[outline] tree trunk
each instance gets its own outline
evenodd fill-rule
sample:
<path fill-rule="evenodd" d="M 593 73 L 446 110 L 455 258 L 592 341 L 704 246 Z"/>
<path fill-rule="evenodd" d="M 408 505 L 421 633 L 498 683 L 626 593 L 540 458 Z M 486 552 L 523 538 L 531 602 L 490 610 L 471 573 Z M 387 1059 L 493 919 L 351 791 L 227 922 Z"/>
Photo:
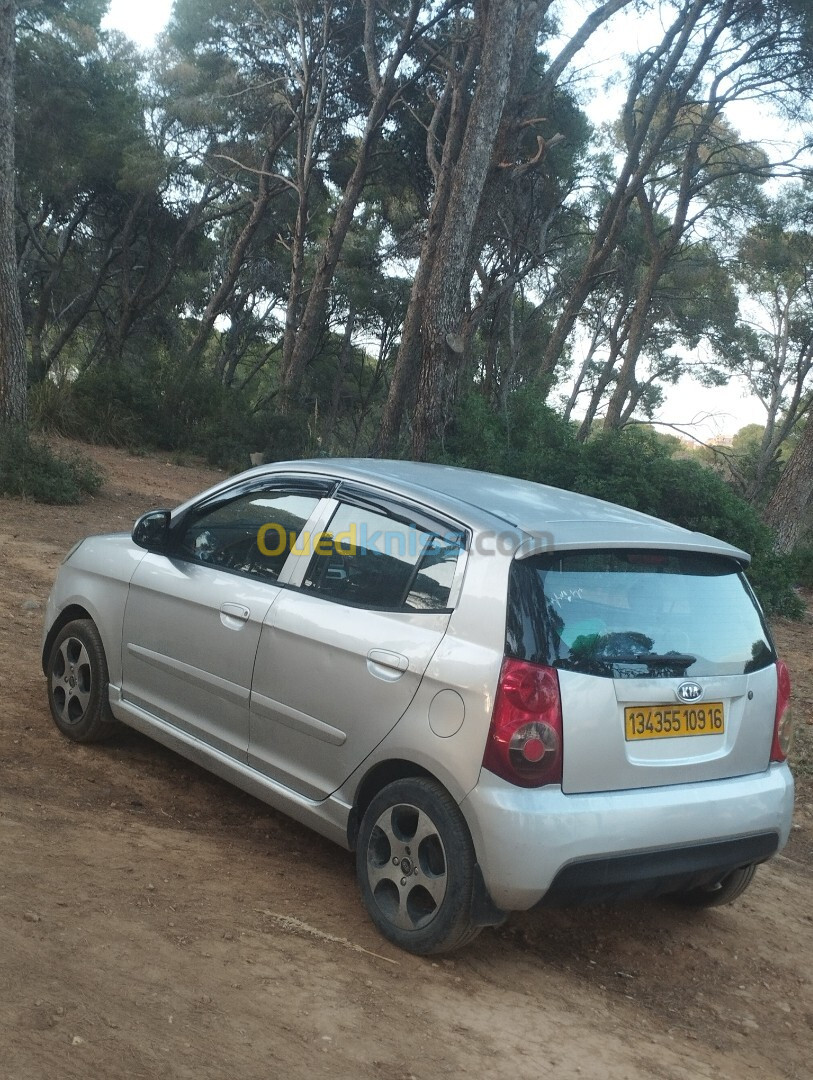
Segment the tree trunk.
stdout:
<path fill-rule="evenodd" d="M 189 348 L 185 361 L 186 375 L 197 366 L 214 328 L 218 316 L 223 313 L 232 294 L 251 242 L 265 219 L 267 209 L 273 197 L 280 193 L 281 186 L 272 187 L 270 183 L 274 152 L 270 148 L 264 155 L 261 166 L 257 194 L 252 203 L 252 212 L 235 241 L 229 256 L 227 267 L 218 287 L 210 299 L 199 325 L 196 335 Z"/>
<path fill-rule="evenodd" d="M 289 411 L 298 392 L 307 366 L 314 356 L 319 335 L 324 326 L 331 287 L 342 249 L 366 181 L 373 138 L 379 125 L 376 121 L 375 130 L 368 130 L 361 145 L 355 169 L 345 189 L 322 252 L 293 344 L 287 368 L 283 373 L 280 407 L 283 412 Z"/>
<path fill-rule="evenodd" d="M 622 294 L 611 322 L 606 329 L 606 340 L 608 355 L 597 372 L 584 417 L 579 428 L 578 437 L 579 441 L 586 441 L 590 436 L 593 422 L 603 399 L 607 387 L 611 384 L 616 364 L 626 340 L 628 329 L 628 321 L 627 317 L 630 301 L 629 286 L 624 285 Z M 602 332 L 599 324 L 596 329 L 596 333 Z M 571 419 L 568 413 L 565 418 Z M 600 322 L 603 316 L 599 315 Z"/>
<path fill-rule="evenodd" d="M 330 404 L 323 431 L 322 446 L 329 456 L 334 455 L 335 433 L 341 404 L 342 392 L 344 388 L 345 377 L 352 357 L 352 337 L 355 329 L 356 315 L 355 308 L 352 301 L 346 318 L 345 329 L 335 371 Z"/>
<path fill-rule="evenodd" d="M 448 406 L 454 398 L 454 389 L 462 351 L 462 326 L 468 291 L 467 269 L 470 264 L 472 238 L 509 90 L 513 53 L 520 17 L 520 0 L 491 0 L 482 29 L 482 49 L 477 85 L 452 183 L 451 191 L 423 304 L 421 358 L 411 456 L 418 460 L 425 458 L 430 442 L 442 433 Z"/>
<path fill-rule="evenodd" d="M 463 62 L 457 70 L 456 56 L 452 57 L 443 93 L 436 105 L 427 140 L 427 158 L 434 177 L 435 189 L 417 269 L 411 290 L 392 381 L 381 419 L 375 450 L 377 456 L 391 456 L 395 454 L 406 404 L 415 389 L 421 353 L 421 336 L 423 313 L 423 302 L 427 292 L 450 195 L 455 166 L 460 152 L 469 110 L 468 87 L 480 56 L 480 37 L 476 32 L 469 41 Z M 448 109 L 446 133 L 439 161 L 435 141 Z"/>
<path fill-rule="evenodd" d="M 363 133 L 358 142 L 355 167 L 342 193 L 319 258 L 287 365 L 283 371 L 279 410 L 285 414 L 292 408 L 308 365 L 314 357 L 325 321 L 332 284 L 346 238 L 353 222 L 355 211 L 365 187 L 371 159 L 381 128 L 391 109 L 398 92 L 397 79 L 401 64 L 415 39 L 423 32 L 416 27 L 421 10 L 421 0 L 410 0 L 409 10 L 402 24 L 398 42 L 390 55 L 384 73 L 380 74 L 374 32 L 377 6 L 374 0 L 366 0 L 364 45 L 372 98 Z"/>
<path fill-rule="evenodd" d="M 501 159 L 500 148 L 509 133 L 510 121 L 520 121 L 521 95 L 528 65 L 536 56 L 539 27 L 551 1 L 493 0 L 476 9 L 482 24 L 476 34 L 482 50 L 474 97 L 465 120 L 461 150 L 449 153 L 450 136 L 458 137 L 458 127 L 449 120 L 441 169 L 452 167 L 452 190 L 443 199 L 440 178 L 435 168 L 436 195 L 413 289 L 395 371 L 378 438 L 377 453 L 392 452 L 397 442 L 404 406 L 412 386 L 419 383 L 412 448 L 413 456 L 424 456 L 429 441 L 441 434 L 445 416 L 453 409 L 460 373 L 465 364 L 466 338 L 475 327 L 467 313 L 468 290 L 483 231 L 482 213 L 490 164 Z M 542 93 L 552 93 L 566 67 L 596 29 L 631 0 L 608 0 L 595 9 L 548 67 Z M 460 72 L 459 83 L 467 88 L 471 84 Z"/>
<path fill-rule="evenodd" d="M 765 510 L 765 521 L 776 531 L 776 550 L 786 555 L 794 549 L 803 535 L 807 514 L 813 502 L 813 419 L 808 419 L 800 440 L 786 466 L 775 491 Z"/>
<path fill-rule="evenodd" d="M 607 407 L 604 423 L 604 430 L 613 430 L 621 428 L 625 405 L 634 388 L 636 366 L 645 343 L 646 335 L 649 328 L 652 299 L 658 282 L 663 272 L 668 256 L 664 251 L 653 252 L 651 263 L 640 286 L 631 315 L 623 361 L 617 375 L 616 384 Z"/>
<path fill-rule="evenodd" d="M 306 246 L 310 208 L 311 185 L 319 157 L 318 149 L 329 84 L 329 45 L 332 32 L 332 24 L 329 3 L 325 4 L 322 15 L 321 57 L 315 70 L 301 5 L 296 3 L 301 68 L 299 80 L 301 98 L 297 112 L 296 186 L 298 204 L 291 246 L 291 271 L 284 329 L 282 373 L 284 380 L 291 363 L 295 346 L 300 312 L 302 308 L 306 259 Z"/>
<path fill-rule="evenodd" d="M 777 460 L 781 445 L 789 436 L 798 422 L 811 407 L 811 400 L 805 393 L 809 373 L 813 364 L 813 338 L 809 338 L 800 348 L 795 365 L 792 394 L 789 402 L 785 403 L 783 397 L 784 386 L 778 373 L 773 377 L 771 392 L 761 400 L 768 410 L 765 429 L 761 442 L 757 467 L 754 478 L 745 490 L 745 497 L 752 502 L 761 502 L 767 485 L 770 466 Z M 783 325 L 782 336 L 787 337 L 787 331 Z"/>
<path fill-rule="evenodd" d="M 0 0 L 0 425 L 25 425 L 27 421 L 27 354 L 18 283 L 15 231 L 15 91 L 14 82 L 16 3 L 12 0 Z"/>
<path fill-rule="evenodd" d="M 131 292 L 129 288 L 124 291 L 118 323 L 115 329 L 113 351 L 116 359 L 121 360 L 126 345 L 137 323 L 165 294 L 174 280 L 182 258 L 191 238 L 201 226 L 204 210 L 213 200 L 211 184 L 206 184 L 197 202 L 193 204 L 186 217 L 182 231 L 176 240 L 162 270 L 161 276 L 153 288 L 149 288 L 151 273 L 155 260 L 151 229 L 149 235 L 149 254 L 139 268 L 140 278 L 137 285 Z M 121 243 L 121 256 L 126 264 L 128 249 L 134 240 L 139 217 L 146 201 L 145 197 L 138 195 L 130 212 Z M 129 277 L 129 267 L 125 277 Z"/>
<path fill-rule="evenodd" d="M 591 339 L 567 402 L 564 409 L 563 418 L 568 423 L 576 406 L 584 384 L 598 348 L 602 324 L 599 316 L 593 329 Z"/>
<path fill-rule="evenodd" d="M 673 127 L 675 119 L 692 92 L 726 26 L 734 5 L 732 0 L 723 0 L 714 23 L 708 29 L 702 45 L 692 63 L 682 72 L 680 68 L 693 32 L 708 8 L 707 0 L 684 0 L 681 11 L 666 32 L 660 45 L 645 56 L 638 65 L 628 93 L 622 116 L 627 142 L 627 154 L 614 189 L 601 215 L 587 255 L 579 273 L 568 289 L 568 300 L 549 337 L 537 376 L 544 387 L 549 386 L 564 348 L 584 305 L 616 247 L 627 221 L 629 210 L 643 182 Z M 646 80 L 656 70 L 657 74 L 650 89 L 646 87 Z M 659 115 L 658 108 L 668 96 L 668 105 Z"/>
<path fill-rule="evenodd" d="M 303 300 L 303 288 L 305 265 L 305 247 L 307 230 L 309 193 L 308 187 L 303 185 L 299 192 L 299 201 L 291 247 L 291 269 L 284 327 L 282 371 L 284 375 L 290 367 L 296 340 L 300 312 Z"/>
<path fill-rule="evenodd" d="M 31 377 L 33 383 L 40 383 L 47 377 L 49 369 L 44 359 L 43 340 L 46 329 L 53 295 L 61 276 L 70 247 L 77 230 L 85 219 L 91 207 L 92 198 L 83 202 L 77 209 L 60 236 L 55 257 L 49 273 L 42 284 L 33 315 L 29 327 L 29 338 L 31 357 Z"/>
<path fill-rule="evenodd" d="M 131 241 L 136 224 L 136 213 L 132 207 L 121 230 L 117 227 L 107 242 L 107 250 L 103 257 L 100 252 L 98 265 L 94 268 L 94 279 L 88 291 L 70 303 L 66 308 L 54 321 L 55 327 L 64 318 L 62 327 L 41 362 L 46 373 L 52 369 L 60 355 L 88 314 L 94 307 L 101 291 L 109 280 L 109 272 L 122 249 Z M 104 362 L 110 362 L 109 353 L 106 349 L 103 355 Z"/>
<path fill-rule="evenodd" d="M 615 364 L 618 354 L 613 350 L 598 375 L 583 418 L 580 425 L 577 437 L 580 442 L 587 442 L 592 432 L 592 427 L 604 396 L 605 392 L 612 381 L 615 369 Z"/>
<path fill-rule="evenodd" d="M 395 456 L 405 408 L 414 387 L 418 358 L 420 354 L 420 337 L 422 310 L 421 303 L 429 278 L 432 263 L 421 256 L 413 282 L 392 380 L 380 421 L 379 430 L 374 450 L 375 455 L 381 457 Z M 424 243 L 424 248 L 430 243 L 428 233 Z"/>

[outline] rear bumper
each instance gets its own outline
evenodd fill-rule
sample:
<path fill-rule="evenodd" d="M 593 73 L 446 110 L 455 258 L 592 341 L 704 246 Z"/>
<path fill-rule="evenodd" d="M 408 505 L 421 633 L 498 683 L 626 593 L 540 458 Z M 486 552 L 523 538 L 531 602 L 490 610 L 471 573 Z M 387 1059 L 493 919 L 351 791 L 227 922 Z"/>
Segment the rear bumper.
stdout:
<path fill-rule="evenodd" d="M 540 903 L 546 906 L 585 904 L 593 902 L 609 902 L 662 895 L 699 887 L 719 880 L 722 873 L 750 864 L 765 861 L 778 851 L 779 837 L 774 831 L 736 839 L 649 851 L 628 855 L 594 858 L 570 863 L 560 870 Z"/>
<path fill-rule="evenodd" d="M 555 902 L 667 891 L 714 872 L 716 859 L 719 870 L 766 859 L 786 843 L 791 824 L 794 788 L 791 771 L 784 765 L 773 765 L 764 773 L 723 780 L 598 794 L 565 795 L 556 787 L 528 790 L 518 788 L 483 770 L 478 784 L 460 805 L 471 832 L 486 887 L 494 903 L 505 911 L 528 909 L 544 899 Z"/>

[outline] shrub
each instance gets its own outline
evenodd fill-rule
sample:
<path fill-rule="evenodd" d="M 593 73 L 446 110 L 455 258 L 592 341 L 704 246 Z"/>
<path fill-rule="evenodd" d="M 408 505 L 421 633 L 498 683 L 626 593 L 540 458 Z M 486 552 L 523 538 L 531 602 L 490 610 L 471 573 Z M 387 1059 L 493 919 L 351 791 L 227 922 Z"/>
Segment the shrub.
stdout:
<path fill-rule="evenodd" d="M 791 557 L 795 579 L 798 585 L 809 589 L 813 589 L 813 546 L 806 544 L 796 549 Z"/>
<path fill-rule="evenodd" d="M 496 413 L 480 394 L 469 395 L 460 405 L 443 447 L 433 455 L 434 460 L 469 468 L 505 474 L 562 487 L 571 487 L 576 475 L 581 445 L 576 441 L 575 429 L 529 391 L 518 391 L 510 396 L 503 412 Z"/>
<path fill-rule="evenodd" d="M 176 370 L 161 357 L 145 357 L 139 365 L 124 362 L 114 366 L 93 368 L 58 386 L 49 380 L 31 389 L 31 422 L 41 429 L 90 442 L 137 449 L 145 447 L 203 455 L 211 464 L 226 467 L 247 468 L 249 452 L 263 447 L 266 436 L 254 418 L 247 397 L 236 390 L 224 387 L 214 375 L 204 371 L 191 372 L 181 386 Z"/>
<path fill-rule="evenodd" d="M 0 494 L 27 497 L 50 504 L 73 504 L 79 502 L 83 494 L 95 494 L 101 486 L 103 477 L 95 463 L 76 453 L 61 456 L 56 454 L 44 443 L 31 439 L 24 430 L 17 428 L 0 429 Z"/>
<path fill-rule="evenodd" d="M 573 429 L 547 407 L 540 405 L 527 390 L 511 395 L 504 415 L 495 414 L 480 396 L 465 400 L 437 460 L 511 475 L 579 492 L 636 509 L 694 531 L 710 534 L 752 554 L 748 575 L 766 611 L 798 618 L 804 605 L 794 591 L 794 562 L 773 552 L 773 536 L 756 511 L 718 475 L 697 462 L 671 458 L 669 447 L 653 430 L 635 427 L 618 432 L 601 432 L 585 443 L 578 442 Z"/>
<path fill-rule="evenodd" d="M 799 617 L 804 606 L 793 589 L 794 571 L 792 561 L 774 552 L 773 534 L 761 519 L 756 509 L 739 496 L 720 476 L 697 462 L 673 459 L 653 432 L 634 428 L 620 432 L 601 433 L 583 446 L 578 474 L 574 486 L 576 490 L 628 506 L 667 520 L 690 530 L 709 534 L 747 551 L 753 558 L 747 574 L 768 613 Z"/>

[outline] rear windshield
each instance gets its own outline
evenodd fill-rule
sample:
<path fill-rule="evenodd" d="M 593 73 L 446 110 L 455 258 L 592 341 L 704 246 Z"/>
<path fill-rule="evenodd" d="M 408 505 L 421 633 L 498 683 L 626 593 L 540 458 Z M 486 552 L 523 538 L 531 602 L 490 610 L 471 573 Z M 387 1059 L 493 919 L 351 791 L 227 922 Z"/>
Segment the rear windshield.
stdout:
<path fill-rule="evenodd" d="M 727 558 L 696 553 L 635 550 L 589 550 L 539 555 L 514 562 L 510 577 L 506 653 L 512 657 L 605 678 L 645 678 L 743 674 L 766 667 L 776 659 L 772 643 L 757 605 L 736 562 Z"/>

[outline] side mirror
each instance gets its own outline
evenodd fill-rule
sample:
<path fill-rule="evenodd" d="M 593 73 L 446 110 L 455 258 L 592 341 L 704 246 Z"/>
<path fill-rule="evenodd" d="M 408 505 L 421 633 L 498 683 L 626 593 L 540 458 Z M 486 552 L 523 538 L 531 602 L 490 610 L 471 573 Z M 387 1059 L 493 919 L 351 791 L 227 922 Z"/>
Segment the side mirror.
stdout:
<path fill-rule="evenodd" d="M 163 553 L 168 545 L 169 527 L 171 519 L 171 511 L 162 509 L 148 512 L 137 520 L 132 531 L 132 540 L 138 546 L 151 552 Z"/>

